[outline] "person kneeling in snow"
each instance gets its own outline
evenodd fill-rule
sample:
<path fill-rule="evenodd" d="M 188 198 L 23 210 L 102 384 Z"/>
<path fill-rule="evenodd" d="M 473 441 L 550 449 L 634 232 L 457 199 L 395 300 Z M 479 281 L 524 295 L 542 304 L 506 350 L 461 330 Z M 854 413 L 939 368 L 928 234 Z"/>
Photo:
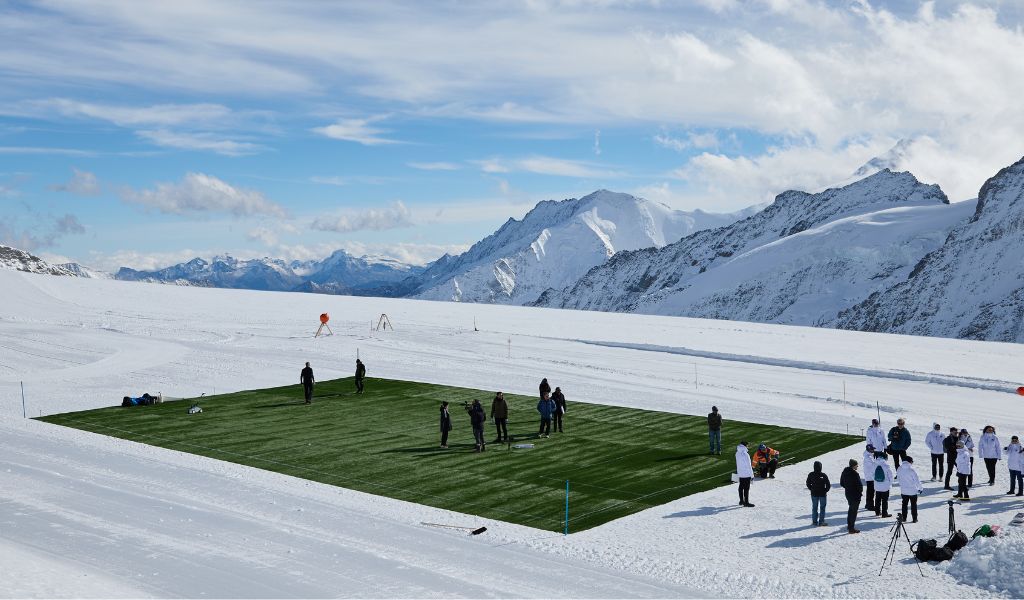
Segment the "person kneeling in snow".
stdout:
<path fill-rule="evenodd" d="M 771 448 L 762 442 L 755 453 L 751 464 L 756 468 L 759 477 L 764 478 L 774 478 L 774 474 L 778 466 L 780 452 Z"/>
<path fill-rule="evenodd" d="M 918 523 L 918 495 L 923 492 L 923 488 L 921 484 L 919 476 L 913 467 L 913 457 L 907 456 L 897 471 L 900 482 L 903 520 L 906 521 L 908 515 L 907 510 L 909 502 L 911 510 L 912 522 Z"/>

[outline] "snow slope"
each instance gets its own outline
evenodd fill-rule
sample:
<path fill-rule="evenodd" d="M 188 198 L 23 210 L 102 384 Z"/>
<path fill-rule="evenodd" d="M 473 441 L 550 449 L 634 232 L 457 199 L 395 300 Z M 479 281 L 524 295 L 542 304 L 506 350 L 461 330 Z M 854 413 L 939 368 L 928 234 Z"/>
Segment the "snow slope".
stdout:
<path fill-rule="evenodd" d="M 1000 171 L 985 183 L 980 191 L 976 210 L 970 219 L 955 229 L 942 246 L 926 256 L 916 265 L 908 279 L 889 289 L 872 296 L 842 314 L 838 321 L 840 327 L 864 330 L 880 330 L 921 335 L 936 335 L 1018 342 L 1024 342 L 1024 202 L 1024 159 Z"/>
<path fill-rule="evenodd" d="M 620 193 L 600 190 L 579 199 L 541 202 L 520 221 L 511 219 L 494 234 L 477 243 L 465 253 L 427 272 L 413 297 L 423 299 L 512 304 L 523 304 L 535 301 L 543 290 L 576 280 L 594 266 L 602 264 L 615 252 L 650 247 L 661 247 L 696 231 L 727 224 L 746 214 L 720 215 L 697 211 L 691 212 L 675 211 L 664 205 Z"/>
<path fill-rule="evenodd" d="M 782 468 L 776 480 L 755 483 L 751 497 L 757 508 L 739 509 L 732 485 L 694 495 L 568 537 L 369 495 L 158 448 L 21 419 L 21 380 L 30 415 L 116 404 L 125 393 L 158 392 L 178 397 L 294 382 L 303 361 L 311 361 L 319 378 L 348 375 L 358 349 L 371 375 L 531 393 L 542 375 L 564 389 L 570 401 L 589 401 L 703 415 L 713 403 L 725 414 L 724 444 L 730 447 L 729 419 L 748 419 L 823 430 L 859 432 L 879 407 L 886 426 L 905 415 L 915 439 L 910 453 L 923 459 L 922 441 L 933 420 L 977 430 L 991 422 L 1003 438 L 1024 432 L 1024 412 L 1015 393 L 1024 347 L 1018 345 L 642 315 L 583 312 L 488 305 L 179 287 L 4 272 L 0 274 L 0 472 L 0 557 L 5 558 L 0 596 L 228 597 L 443 596 L 562 597 L 688 596 L 767 597 L 984 597 L 1003 593 L 971 586 L 971 577 L 925 565 L 926 579 L 904 557 L 878 577 L 877 568 L 889 539 L 889 521 L 864 518 L 861 536 L 844 536 L 841 490 L 830 494 L 829 527 L 811 528 L 804 479 L 810 463 Z M 1002 496 L 1008 477 L 1001 463 L 997 486 L 975 488 L 975 503 L 957 508 L 960 527 L 969 531 L 983 522 L 1005 522 L 1023 506 L 1019 498 Z M 908 526 L 913 537 L 939 537 L 946 529 L 945 493 L 925 475 L 926 460 L 918 460 L 926 488 L 920 523 Z M 489 526 L 483 537 L 422 527 L 420 521 Z M 820 456 L 833 481 L 859 446 Z M 313 339 L 319 313 L 331 312 L 334 337 Z M 368 323 L 386 311 L 397 331 L 370 332 Z M 41 573 L 61 574 L 45 584 L 32 579 Z"/>
<path fill-rule="evenodd" d="M 637 311 L 656 314 L 807 325 L 822 325 L 834 321 L 839 311 L 862 301 L 873 293 L 883 291 L 903 281 L 923 256 L 941 246 L 952 228 L 966 221 L 975 210 L 975 202 L 964 202 L 951 205 L 939 204 L 892 208 L 832 221 L 763 245 L 729 259 L 721 265 L 681 282 L 678 287 L 660 290 L 643 297 L 636 306 Z"/>

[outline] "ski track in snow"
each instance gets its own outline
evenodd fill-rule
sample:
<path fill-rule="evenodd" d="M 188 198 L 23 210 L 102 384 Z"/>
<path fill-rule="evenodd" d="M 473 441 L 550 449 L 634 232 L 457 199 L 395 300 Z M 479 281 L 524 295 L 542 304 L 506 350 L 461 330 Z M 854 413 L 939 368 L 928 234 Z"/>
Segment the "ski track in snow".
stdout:
<path fill-rule="evenodd" d="M 859 432 L 881 403 L 888 426 L 898 414 L 908 419 L 924 487 L 920 523 L 907 526 L 912 537 L 942 537 L 946 527 L 945 493 L 930 481 L 923 439 L 934 419 L 978 431 L 983 424 L 995 424 L 1003 442 L 1024 431 L 1024 412 L 1017 396 L 992 390 L 988 383 L 1013 381 L 1024 354 L 1021 346 L 690 319 L 413 301 L 187 288 L 0 272 L 0 472 L 0 597 L 688 597 L 987 597 L 1002 592 L 963 584 L 962 570 L 926 566 L 922 580 L 907 551 L 898 551 L 896 564 L 876 575 L 889 538 L 889 520 L 862 517 L 860 536 L 844 535 L 845 503 L 840 488 L 829 494 L 829 527 L 810 528 L 808 495 L 803 483 L 811 461 L 779 469 L 777 479 L 753 484 L 753 510 L 737 507 L 734 485 L 695 494 L 568 537 L 339 488 L 193 455 L 22 419 L 20 381 L 24 381 L 29 416 L 118 404 L 120 396 L 147 391 L 180 398 L 294 382 L 303 361 L 310 359 L 320 379 L 349 375 L 357 348 L 373 375 L 532 394 L 541 375 L 563 387 L 570 402 L 589 401 L 700 415 L 716 403 L 725 416 L 723 460 L 733 461 L 729 418 L 825 430 Z M 1003 523 L 1023 508 L 1019 498 L 1002 496 L 1009 479 L 1001 462 L 996 486 L 972 490 L 975 503 L 957 507 L 958 524 L 969 532 L 984 522 Z M 834 483 L 850 457 L 861 458 L 861 445 L 819 456 Z M 482 536 L 421 526 L 422 521 L 489 527 Z M 319 313 L 329 310 L 336 336 L 313 339 Z M 367 326 L 385 311 L 399 330 L 378 334 Z"/>

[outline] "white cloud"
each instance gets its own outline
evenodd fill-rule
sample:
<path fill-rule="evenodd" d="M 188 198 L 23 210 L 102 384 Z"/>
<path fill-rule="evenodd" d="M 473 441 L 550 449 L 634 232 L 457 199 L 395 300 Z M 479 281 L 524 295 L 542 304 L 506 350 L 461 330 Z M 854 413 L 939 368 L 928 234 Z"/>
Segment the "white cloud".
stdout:
<path fill-rule="evenodd" d="M 343 233 L 348 233 L 367 230 L 378 231 L 400 228 L 413 226 L 411 211 L 400 201 L 396 201 L 388 207 L 380 209 L 374 208 L 362 211 L 339 215 L 319 217 L 312 222 L 311 228 L 316 230 Z"/>
<path fill-rule="evenodd" d="M 93 173 L 73 168 L 73 174 L 71 178 L 68 182 L 51 186 L 52 190 L 61 191 L 83 196 L 95 196 L 101 194 L 101 187 L 97 178 Z"/>
<path fill-rule="evenodd" d="M 518 172 L 524 172 L 543 175 L 547 175 L 582 178 L 607 178 L 621 177 L 622 173 L 590 162 L 555 158 L 544 156 L 533 156 L 524 158 L 513 159 L 493 158 L 471 161 L 478 166 L 482 172 L 492 174 Z"/>
<path fill-rule="evenodd" d="M 309 178 L 310 182 L 326 185 L 339 186 L 338 187 L 356 184 L 381 185 L 391 180 L 385 177 L 370 176 L 364 175 L 352 175 L 350 176 L 314 176 Z"/>
<path fill-rule="evenodd" d="M 160 146 L 187 150 L 208 151 L 228 156 L 240 156 L 254 154 L 261 151 L 264 147 L 253 143 L 232 141 L 211 133 L 198 133 L 176 132 L 160 129 L 158 130 L 141 130 L 136 132 L 140 137 Z"/>
<path fill-rule="evenodd" d="M 434 171 L 453 171 L 461 169 L 461 166 L 455 163 L 449 162 L 411 162 L 406 164 L 410 167 L 421 170 Z"/>
<path fill-rule="evenodd" d="M 128 187 L 122 190 L 121 196 L 124 201 L 158 210 L 163 213 L 183 215 L 203 213 L 228 213 L 237 217 L 259 215 L 286 217 L 286 212 L 282 207 L 269 200 L 259 191 L 235 187 L 215 177 L 199 173 L 187 173 L 179 183 L 158 183 L 155 188 L 138 191 Z"/>
<path fill-rule="evenodd" d="M 596 130 L 594 134 L 594 138 L 593 151 L 596 156 L 600 156 L 601 152 L 600 137 L 601 133 L 600 130 Z"/>
<path fill-rule="evenodd" d="M 170 126 L 220 123 L 232 115 L 232 111 L 224 105 L 206 103 L 194 104 L 163 104 L 144 106 L 110 105 L 82 102 L 64 98 L 53 98 L 27 103 L 32 112 L 40 113 L 52 111 L 66 117 L 79 118 L 89 118 L 107 121 L 124 127 L 147 126 Z"/>
<path fill-rule="evenodd" d="M 71 214 L 67 214 L 57 217 L 34 217 L 33 222 L 27 225 L 20 224 L 14 217 L 0 217 L 0 243 L 9 246 L 28 251 L 35 251 L 40 249 L 52 247 L 65 236 L 85 233 L 85 228 L 76 216 Z"/>
<path fill-rule="evenodd" d="M 685 139 L 676 138 L 664 133 L 657 134 L 653 139 L 657 144 L 669 149 L 680 152 L 691 149 L 709 149 L 716 148 L 721 144 L 715 132 L 696 133 L 698 132 L 688 132 Z"/>
<path fill-rule="evenodd" d="M 273 246 L 277 245 L 279 240 L 276 233 L 270 229 L 265 227 L 258 227 L 249 231 L 245 236 L 251 241 L 257 241 L 267 246 Z"/>
<path fill-rule="evenodd" d="M 96 152 L 89 150 L 48 147 L 5 146 L 0 146 L 0 154 L 23 154 L 32 155 L 37 154 L 48 155 L 59 155 L 83 157 L 88 157 L 97 156 Z"/>
<path fill-rule="evenodd" d="M 336 140 L 350 141 L 369 146 L 404 143 L 397 140 L 386 138 L 382 134 L 390 133 L 386 130 L 373 126 L 372 123 L 386 118 L 384 115 L 365 119 L 339 119 L 333 124 L 312 129 L 314 132 Z"/>

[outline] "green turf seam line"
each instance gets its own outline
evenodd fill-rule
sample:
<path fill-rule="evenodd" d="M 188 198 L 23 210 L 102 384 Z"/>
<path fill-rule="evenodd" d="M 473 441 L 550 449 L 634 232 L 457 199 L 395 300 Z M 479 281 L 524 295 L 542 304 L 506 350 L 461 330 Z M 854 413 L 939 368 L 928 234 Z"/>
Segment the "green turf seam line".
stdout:
<path fill-rule="evenodd" d="M 79 423 L 129 434 L 143 438 L 147 438 L 183 446 L 196 448 L 252 460 L 265 462 L 297 470 L 315 474 L 331 479 L 354 482 L 405 493 L 415 496 L 430 498 L 447 502 L 458 501 L 459 505 L 481 507 L 506 514 L 532 518 L 541 522 L 548 521 L 549 517 L 499 508 L 454 498 L 410 490 L 403 488 L 325 472 L 308 467 L 304 467 L 271 459 L 261 458 L 221 449 L 165 438 L 150 434 L 143 434 L 129 430 L 98 424 L 92 422 L 72 419 L 63 419 L 68 422 Z M 564 523 L 564 519 L 549 521 L 560 525 Z M 288 473 L 278 473 L 284 475 Z"/>

